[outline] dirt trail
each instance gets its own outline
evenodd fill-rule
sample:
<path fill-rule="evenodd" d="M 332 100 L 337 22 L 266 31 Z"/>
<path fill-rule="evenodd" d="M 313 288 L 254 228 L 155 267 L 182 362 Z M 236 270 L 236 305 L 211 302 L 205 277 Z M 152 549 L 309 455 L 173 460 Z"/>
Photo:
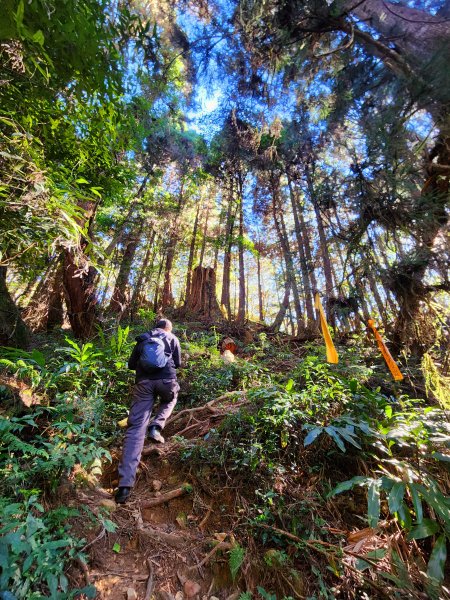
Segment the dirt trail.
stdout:
<path fill-rule="evenodd" d="M 128 502 L 121 506 L 116 506 L 111 496 L 98 492 L 82 496 L 80 500 L 95 506 L 103 506 L 111 511 L 109 518 L 119 526 L 114 533 L 94 532 L 86 550 L 90 557 L 88 573 L 84 568 L 84 577 L 98 589 L 97 598 L 112 600 L 159 598 L 169 600 L 227 598 L 237 599 L 240 593 L 232 581 L 228 564 L 228 552 L 235 542 L 232 532 L 234 497 L 232 490 L 218 489 L 210 479 L 211 468 L 207 465 L 189 469 L 189 463 L 180 461 L 180 450 L 198 440 L 227 414 L 236 410 L 246 401 L 240 392 L 233 392 L 198 408 L 181 410 L 173 415 L 164 432 L 167 442 L 163 446 L 152 444 L 144 448 L 136 485 Z M 103 489 L 111 493 L 117 483 L 117 463 L 121 452 L 118 447 L 113 453 L 113 463 L 103 475 Z M 175 436 L 181 434 L 186 441 L 181 442 Z"/>

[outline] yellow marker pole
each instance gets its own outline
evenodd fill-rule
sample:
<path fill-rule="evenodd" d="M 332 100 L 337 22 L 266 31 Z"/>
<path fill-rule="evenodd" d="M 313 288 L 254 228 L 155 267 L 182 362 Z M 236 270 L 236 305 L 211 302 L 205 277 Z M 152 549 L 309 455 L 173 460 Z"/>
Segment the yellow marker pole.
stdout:
<path fill-rule="evenodd" d="M 329 363 L 338 364 L 338 355 L 329 332 L 328 325 L 326 320 L 324 311 L 321 303 L 319 293 L 315 293 L 315 308 L 319 311 L 321 327 L 323 336 L 325 341 L 326 349 L 327 360 Z"/>
<path fill-rule="evenodd" d="M 404 378 L 392 356 L 389 351 L 386 345 L 375 327 L 374 320 L 370 319 L 368 321 L 368 326 L 372 329 L 379 348 L 386 362 L 393 377 L 395 381 L 400 381 Z"/>

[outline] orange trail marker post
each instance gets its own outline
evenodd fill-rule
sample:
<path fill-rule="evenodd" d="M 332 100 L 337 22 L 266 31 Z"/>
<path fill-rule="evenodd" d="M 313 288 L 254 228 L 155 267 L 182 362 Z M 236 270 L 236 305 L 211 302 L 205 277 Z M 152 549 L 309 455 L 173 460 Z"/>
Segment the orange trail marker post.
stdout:
<path fill-rule="evenodd" d="M 327 362 L 335 364 L 339 363 L 338 362 L 338 355 L 329 332 L 328 326 L 320 299 L 319 293 L 315 293 L 315 308 L 319 311 L 321 327 L 326 347 Z"/>
<path fill-rule="evenodd" d="M 397 365 L 390 353 L 386 345 L 375 327 L 375 323 L 373 319 L 369 319 L 367 323 L 373 332 L 379 348 L 389 368 L 394 380 L 399 381 L 403 380 L 404 378 Z"/>

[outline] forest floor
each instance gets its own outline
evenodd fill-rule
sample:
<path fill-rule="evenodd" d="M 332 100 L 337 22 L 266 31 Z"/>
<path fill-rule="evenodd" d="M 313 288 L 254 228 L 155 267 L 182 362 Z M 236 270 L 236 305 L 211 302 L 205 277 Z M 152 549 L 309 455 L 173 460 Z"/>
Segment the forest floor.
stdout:
<path fill-rule="evenodd" d="M 164 432 L 167 441 L 164 445 L 150 444 L 144 447 L 138 478 L 129 501 L 124 505 L 115 505 L 111 495 L 117 484 L 117 466 L 120 455 L 120 449 L 112 450 L 113 461 L 102 477 L 103 487 L 83 494 L 79 500 L 111 510 L 111 517 L 118 527 L 114 533 L 106 533 L 104 529 L 92 538 L 89 550 L 90 558 L 89 581 L 98 589 L 98 599 L 122 600 L 134 590 L 138 599 L 161 598 L 210 598 L 219 592 L 221 598 L 237 598 L 240 594 L 239 589 L 232 583 L 227 557 L 222 554 L 234 545 L 233 526 L 235 519 L 236 490 L 216 487 L 209 479 L 209 468 L 206 464 L 200 471 L 189 472 L 179 459 L 181 446 L 172 436 L 183 435 L 185 440 L 193 440 L 210 427 L 211 417 L 216 421 L 236 408 L 236 404 L 227 405 L 225 396 L 213 408 L 211 404 L 172 417 Z"/>
<path fill-rule="evenodd" d="M 404 359 L 401 367 L 406 379 L 400 384 L 393 381 L 372 339 L 363 334 L 336 340 L 340 364 L 328 365 L 322 340 L 301 340 L 258 330 L 242 333 L 189 323 L 176 325 L 184 356 L 179 401 L 164 430 L 165 444 L 146 443 L 131 497 L 125 505 L 115 505 L 114 494 L 133 377 L 125 363 L 134 344 L 132 331 L 123 328 L 82 346 L 60 333 L 52 339 L 37 337 L 33 352 L 11 351 L 1 376 L 8 410 L 13 410 L 3 423 L 4 435 L 0 443 L 0 467 L 5 474 L 3 508 L 15 503 L 14 514 L 5 510 L 4 531 L 11 531 L 9 586 L 18 599 L 46 598 L 57 572 L 60 598 L 119 600 L 269 600 L 400 599 L 448 598 L 445 537 L 450 528 L 449 471 L 450 428 L 446 411 L 426 393 L 420 363 Z M 236 340 L 237 354 L 232 360 L 220 354 L 221 341 L 228 334 Z M 31 545 L 16 549 L 14 535 L 32 537 Z M 30 530 L 28 523 L 38 518 L 39 530 Z M 41 578 L 30 564 L 43 565 Z M 73 593 L 63 595 L 70 584 Z"/>

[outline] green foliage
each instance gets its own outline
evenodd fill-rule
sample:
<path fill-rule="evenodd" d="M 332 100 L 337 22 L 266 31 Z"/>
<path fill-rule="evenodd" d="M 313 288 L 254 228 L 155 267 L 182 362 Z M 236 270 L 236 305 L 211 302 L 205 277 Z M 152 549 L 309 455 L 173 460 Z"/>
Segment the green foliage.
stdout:
<path fill-rule="evenodd" d="M 30 382 L 33 388 L 37 388 L 41 382 L 43 377 L 46 372 L 46 361 L 44 355 L 36 349 L 31 352 L 27 352 L 23 350 L 19 350 L 12 348 L 3 347 L 1 350 L 3 358 L 0 359 L 0 366 L 2 366 L 11 373 L 15 375 L 18 379 Z"/>
<path fill-rule="evenodd" d="M 257 362 L 237 359 L 234 363 L 225 363 L 221 357 L 217 347 L 219 339 L 215 331 L 205 334 L 193 335 L 189 342 L 183 344 L 183 352 L 188 355 L 189 378 L 184 381 L 181 392 L 181 398 L 187 395 L 192 403 L 206 401 L 219 396 L 228 391 L 239 389 L 246 389 L 256 385 L 260 385 L 270 380 L 267 370 Z"/>
<path fill-rule="evenodd" d="M 81 400 L 78 396 L 66 394 L 60 398 L 60 402 L 53 407 L 37 407 L 32 415 L 26 415 L 22 417 L 0 418 L 1 439 L 0 444 L 0 473 L 2 477 L 0 489 L 3 494 L 12 493 L 19 487 L 31 485 L 40 487 L 46 485 L 55 488 L 63 475 L 68 475 L 76 464 L 86 468 L 97 459 L 110 458 L 108 451 L 99 445 L 101 435 L 97 428 L 99 419 L 97 398 L 93 398 Z M 46 421 L 48 426 L 40 430 Z"/>
<path fill-rule="evenodd" d="M 156 312 L 151 309 L 147 308 L 139 308 L 137 312 L 139 319 L 146 325 L 151 326 L 155 323 L 157 316 Z"/>
<path fill-rule="evenodd" d="M 62 600 L 81 594 L 92 597 L 93 589 L 71 590 L 64 573 L 70 561 L 79 556 L 83 543 L 70 533 L 68 517 L 75 515 L 66 509 L 43 511 L 42 505 L 37 501 L 38 490 L 44 490 L 50 498 L 62 480 L 70 480 L 75 486 L 96 482 L 93 467 L 111 459 L 108 450 L 104 447 L 105 431 L 112 425 L 103 418 L 109 406 L 115 406 L 115 395 L 121 387 L 128 385 L 129 374 L 124 367 L 130 348 L 128 340 L 129 328 L 120 328 L 107 342 L 103 336 L 104 347 L 97 347 L 92 343 L 79 344 L 66 337 L 66 346 L 46 349 L 46 355 L 36 350 L 29 352 L 13 349 L 4 349 L 2 365 L 17 376 L 32 383 L 34 389 L 47 394 L 48 405 L 33 406 L 33 412 L 16 416 L 4 415 L 0 416 L 0 510 L 2 521 L 0 532 L 0 562 L 2 569 L 0 589 L 8 588 L 22 599 L 48 597 Z M 110 520 L 100 518 L 107 531 L 113 531 L 114 525 Z M 114 386 L 108 382 L 114 378 Z M 98 517 L 93 520 L 98 526 Z"/>
<path fill-rule="evenodd" d="M 237 544 L 230 550 L 229 555 L 229 566 L 233 581 L 235 580 L 238 573 L 243 563 L 246 554 L 245 549 Z"/>
<path fill-rule="evenodd" d="M 39 501 L 38 494 L 33 490 L 24 495 L 24 500 L 12 503 L 6 498 L 0 498 L 0 589 L 7 589 L 19 599 L 30 600 L 46 597 L 56 600 L 71 598 L 81 593 L 93 597 L 91 588 L 69 591 L 69 582 L 65 574 L 69 562 L 76 558 L 84 560 L 82 552 L 84 541 L 74 537 L 70 530 L 70 519 L 78 515 L 78 511 L 64 507 L 46 511 Z"/>
<path fill-rule="evenodd" d="M 424 374 L 425 382 L 427 393 L 434 395 L 444 409 L 449 409 L 450 405 L 450 377 L 445 377 L 440 373 L 429 353 L 425 353 L 423 357 L 421 366 Z"/>

